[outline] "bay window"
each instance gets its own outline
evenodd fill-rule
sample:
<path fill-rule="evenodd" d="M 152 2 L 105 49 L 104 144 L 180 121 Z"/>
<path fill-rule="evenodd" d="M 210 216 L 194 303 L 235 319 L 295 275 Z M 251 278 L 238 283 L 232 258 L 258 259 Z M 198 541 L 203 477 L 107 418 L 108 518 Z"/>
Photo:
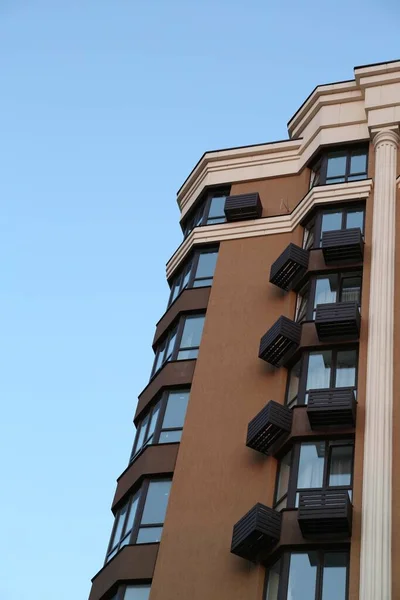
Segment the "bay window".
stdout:
<path fill-rule="evenodd" d="M 152 378 L 167 361 L 184 360 L 197 358 L 201 339 L 205 316 L 203 312 L 202 314 L 186 315 L 182 316 L 176 325 L 172 327 L 158 344 L 155 351 L 155 357 L 151 376 Z"/>
<path fill-rule="evenodd" d="M 191 210 L 189 215 L 184 220 L 182 223 L 182 227 L 185 239 L 189 235 L 194 228 L 200 226 L 210 225 L 227 222 L 224 211 L 226 197 L 229 195 L 229 189 L 215 189 L 207 192 L 204 198 Z"/>
<path fill-rule="evenodd" d="M 315 186 L 342 183 L 366 179 L 368 176 L 368 146 L 364 146 L 343 148 L 344 149 L 337 149 L 326 152 L 315 162 L 311 169 L 310 185 L 310 189 Z"/>
<path fill-rule="evenodd" d="M 284 553 L 277 562 L 268 569 L 265 600 L 347 600 L 348 594 L 349 552 L 344 550 L 338 551 L 326 551 L 314 550 L 310 551 Z"/>
<path fill-rule="evenodd" d="M 148 600 L 149 598 L 151 588 L 151 584 L 139 584 L 131 585 L 121 585 L 116 594 L 109 600 Z"/>
<path fill-rule="evenodd" d="M 299 322 L 306 320 L 310 321 L 315 319 L 315 312 L 317 305 L 331 303 L 356 302 L 360 308 L 361 300 L 361 291 L 362 275 L 361 271 L 335 273 L 320 275 L 312 278 L 308 284 L 302 288 L 298 294 L 297 300 L 295 320 Z"/>
<path fill-rule="evenodd" d="M 307 404 L 309 391 L 314 389 L 353 388 L 356 395 L 358 359 L 358 352 L 356 348 L 352 347 L 339 348 L 341 349 L 318 350 L 304 353 L 302 357 L 290 370 L 288 374 L 288 379 L 286 399 L 286 404 L 290 407 Z"/>
<path fill-rule="evenodd" d="M 189 396 L 189 390 L 165 390 L 159 399 L 142 418 L 138 425 L 130 460 L 131 463 L 146 445 L 161 444 L 176 442 L 180 442 Z"/>
<path fill-rule="evenodd" d="M 145 480 L 140 489 L 135 492 L 121 507 L 116 514 L 105 562 L 110 560 L 126 545 L 160 542 L 171 485 L 171 479 Z"/>
<path fill-rule="evenodd" d="M 190 260 L 174 278 L 171 284 L 171 289 L 168 305 L 169 307 L 182 291 L 187 288 L 191 288 L 211 286 L 213 279 L 218 253 L 218 248 L 211 248 L 196 251 Z"/>
<path fill-rule="evenodd" d="M 278 510 L 297 507 L 299 500 L 300 491 L 323 490 L 347 490 L 351 498 L 353 470 L 353 462 L 354 442 L 350 440 L 344 440 L 326 441 L 319 441 L 305 442 L 297 444 L 279 461 L 275 491 L 274 509 Z"/>
<path fill-rule="evenodd" d="M 323 233 L 329 231 L 344 230 L 356 228 L 360 229 L 362 234 L 364 234 L 365 224 L 365 207 L 357 203 L 342 207 L 319 210 L 313 218 L 304 227 L 303 248 L 308 249 L 317 248 L 321 247 Z"/>

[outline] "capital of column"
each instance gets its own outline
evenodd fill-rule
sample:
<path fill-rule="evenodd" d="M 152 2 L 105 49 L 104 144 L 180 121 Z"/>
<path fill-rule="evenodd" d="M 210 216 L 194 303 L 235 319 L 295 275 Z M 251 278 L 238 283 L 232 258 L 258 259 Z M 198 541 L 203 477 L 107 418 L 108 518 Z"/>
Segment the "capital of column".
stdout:
<path fill-rule="evenodd" d="M 385 128 L 381 129 L 371 129 L 371 137 L 375 148 L 384 143 L 389 143 L 393 144 L 396 148 L 399 147 L 400 143 L 399 129 L 397 125 L 396 127 Z"/>

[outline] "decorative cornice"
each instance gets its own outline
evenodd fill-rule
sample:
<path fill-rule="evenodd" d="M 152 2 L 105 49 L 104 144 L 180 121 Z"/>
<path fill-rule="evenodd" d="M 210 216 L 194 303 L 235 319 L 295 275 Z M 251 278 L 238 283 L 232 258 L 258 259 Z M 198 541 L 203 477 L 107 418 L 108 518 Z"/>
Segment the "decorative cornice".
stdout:
<path fill-rule="evenodd" d="M 317 86 L 288 123 L 290 139 L 273 143 L 229 149 L 205 153 L 188 177 L 178 192 L 177 199 L 183 218 L 191 207 L 206 187 L 231 184 L 235 182 L 293 175 L 299 173 L 322 146 L 334 144 L 343 144 L 370 139 L 370 130 L 375 127 L 396 126 L 400 121 L 400 61 L 356 68 L 353 80 Z"/>
<path fill-rule="evenodd" d="M 166 265 L 168 279 L 180 265 L 194 246 L 227 240 L 278 234 L 283 233 L 289 233 L 302 222 L 309 212 L 316 206 L 320 204 L 351 201 L 368 198 L 372 185 L 372 180 L 368 179 L 354 182 L 313 187 L 294 209 L 291 213 L 283 215 L 267 217 L 251 221 L 222 224 L 195 228 L 179 247 Z"/>

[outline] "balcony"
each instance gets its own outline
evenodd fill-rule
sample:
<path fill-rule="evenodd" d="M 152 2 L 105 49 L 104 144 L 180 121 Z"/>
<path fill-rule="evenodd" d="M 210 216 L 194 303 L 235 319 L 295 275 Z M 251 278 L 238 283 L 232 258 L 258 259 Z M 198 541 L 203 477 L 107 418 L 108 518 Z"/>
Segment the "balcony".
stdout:
<path fill-rule="evenodd" d="M 259 358 L 275 366 L 280 367 L 288 360 L 300 343 L 301 331 L 301 325 L 282 315 L 261 339 L 259 350 Z"/>
<path fill-rule="evenodd" d="M 224 210 L 227 221 L 231 222 L 235 221 L 250 220 L 260 218 L 262 214 L 262 205 L 258 193 L 251 193 L 249 194 L 245 194 L 229 196 L 226 198 Z"/>
<path fill-rule="evenodd" d="M 300 493 L 298 516 L 298 522 L 302 533 L 305 538 L 322 537 L 332 537 L 337 538 L 350 536 L 352 527 L 352 507 L 347 490 L 339 490 L 319 491 L 314 490 Z"/>
<path fill-rule="evenodd" d="M 364 241 L 360 228 L 351 228 L 351 229 L 328 231 L 323 233 L 322 238 L 322 250 L 326 264 L 334 264 L 354 262 L 359 262 L 363 261 Z"/>
<path fill-rule="evenodd" d="M 246 446 L 263 454 L 268 455 L 272 447 L 279 439 L 291 432 L 293 412 L 286 407 L 274 401 L 270 401 L 249 423 L 248 428 Z"/>
<path fill-rule="evenodd" d="M 312 429 L 316 429 L 330 427 L 354 427 L 356 420 L 356 411 L 357 405 L 354 392 L 354 388 L 349 387 L 347 388 L 334 388 L 310 390 L 308 395 L 307 414 Z"/>
<path fill-rule="evenodd" d="M 307 271 L 309 260 L 309 252 L 306 250 L 292 243 L 290 243 L 284 251 L 274 263 L 272 264 L 270 272 L 270 282 L 284 290 L 288 291 L 294 288 L 297 283 Z"/>
<path fill-rule="evenodd" d="M 261 551 L 268 551 L 274 547 L 279 540 L 281 532 L 282 515 L 273 509 L 258 503 L 234 525 L 231 548 L 231 552 L 245 559 L 256 562 Z"/>
<path fill-rule="evenodd" d="M 332 341 L 337 339 L 350 340 L 359 338 L 361 320 L 359 308 L 357 302 L 344 302 L 340 303 L 333 303 L 316 305 L 315 324 L 319 341 Z"/>

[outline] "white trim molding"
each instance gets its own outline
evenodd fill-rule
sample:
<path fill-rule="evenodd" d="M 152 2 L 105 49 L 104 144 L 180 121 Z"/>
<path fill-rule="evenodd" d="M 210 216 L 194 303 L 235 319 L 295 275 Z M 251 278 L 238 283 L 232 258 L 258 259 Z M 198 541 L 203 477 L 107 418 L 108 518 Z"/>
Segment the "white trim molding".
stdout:
<path fill-rule="evenodd" d="M 292 232 L 315 206 L 322 204 L 360 200 L 366 199 L 369 195 L 372 187 L 372 180 L 369 179 L 347 183 L 326 185 L 312 188 L 299 203 L 292 212 L 284 215 L 267 217 L 250 221 L 220 224 L 195 228 L 179 247 L 168 262 L 166 267 L 167 273 L 167 278 L 170 278 L 192 249 L 196 245 L 249 237 L 253 237 Z"/>
<path fill-rule="evenodd" d="M 392 530 L 392 422 L 393 396 L 393 348 L 395 257 L 396 177 L 397 149 L 400 142 L 398 132 L 385 128 L 372 137 L 375 148 L 375 169 L 370 288 L 368 327 L 368 342 L 364 448 L 362 505 L 361 559 L 360 574 L 360 600 L 392 600 L 392 561 L 391 552 Z"/>

